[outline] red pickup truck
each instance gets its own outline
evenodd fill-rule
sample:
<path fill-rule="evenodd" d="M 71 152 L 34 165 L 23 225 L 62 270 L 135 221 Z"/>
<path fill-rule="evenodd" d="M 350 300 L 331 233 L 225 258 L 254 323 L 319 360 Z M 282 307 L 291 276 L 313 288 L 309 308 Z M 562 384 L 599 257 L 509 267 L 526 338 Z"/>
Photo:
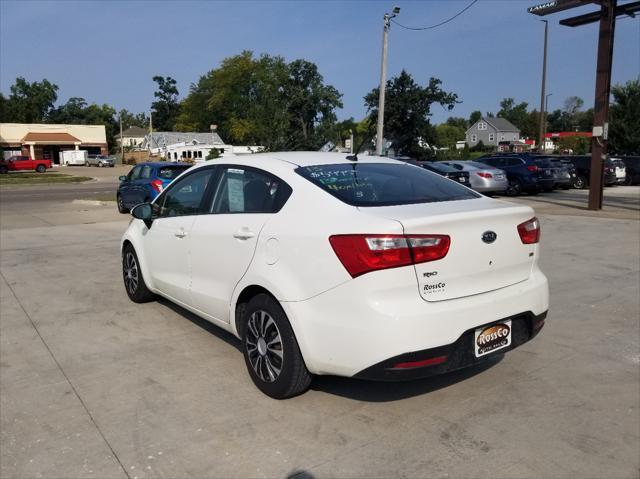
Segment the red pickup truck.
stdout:
<path fill-rule="evenodd" d="M 7 159 L 0 159 L 0 174 L 6 173 L 9 171 L 17 171 L 34 170 L 39 173 L 43 173 L 52 167 L 52 163 L 51 160 L 34 160 L 27 156 L 12 156 Z"/>

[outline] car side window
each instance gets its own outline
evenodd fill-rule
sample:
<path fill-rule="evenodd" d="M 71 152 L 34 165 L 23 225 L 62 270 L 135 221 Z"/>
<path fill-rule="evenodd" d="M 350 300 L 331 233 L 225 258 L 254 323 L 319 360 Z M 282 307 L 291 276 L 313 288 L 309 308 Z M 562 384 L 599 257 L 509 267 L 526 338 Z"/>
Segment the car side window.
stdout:
<path fill-rule="evenodd" d="M 215 170 L 211 168 L 205 168 L 196 171 L 182 178 L 171 186 L 164 194 L 161 198 L 154 203 L 154 216 L 158 218 L 190 215 L 208 213 L 209 209 L 206 192 Z"/>
<path fill-rule="evenodd" d="M 211 210 L 212 213 L 222 214 L 231 213 L 274 213 L 280 210 L 288 198 L 291 192 L 291 188 L 281 180 L 263 171 L 250 169 L 241 166 L 225 167 L 218 183 Z"/>
<path fill-rule="evenodd" d="M 148 165 L 144 165 L 141 170 L 140 175 L 140 179 L 147 179 L 151 178 L 152 167 Z"/>
<path fill-rule="evenodd" d="M 517 158 L 509 158 L 507 161 L 507 166 L 518 166 L 522 164 L 522 160 L 521 160 Z"/>
<path fill-rule="evenodd" d="M 484 161 L 488 164 L 495 167 L 499 167 L 504 166 L 504 160 L 500 158 L 489 158 Z"/>
<path fill-rule="evenodd" d="M 139 179 L 141 172 L 142 167 L 138 166 L 137 165 L 129 174 L 129 181 L 133 181 Z"/>

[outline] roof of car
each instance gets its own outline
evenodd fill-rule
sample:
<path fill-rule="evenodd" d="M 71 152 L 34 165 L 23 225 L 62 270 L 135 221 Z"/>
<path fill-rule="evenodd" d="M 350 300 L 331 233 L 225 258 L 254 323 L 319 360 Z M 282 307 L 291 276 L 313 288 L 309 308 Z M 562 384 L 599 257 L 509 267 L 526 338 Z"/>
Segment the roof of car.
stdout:
<path fill-rule="evenodd" d="M 156 167 L 177 166 L 191 167 L 193 165 L 189 163 L 175 162 L 162 161 L 159 161 L 155 162 L 146 162 L 138 163 L 136 166 L 146 165 Z"/>
<path fill-rule="evenodd" d="M 278 152 L 260 153 L 247 155 L 223 156 L 215 160 L 206 162 L 198 163 L 198 167 L 217 163 L 222 164 L 235 164 L 249 166 L 269 168 L 270 167 L 282 167 L 286 165 L 303 167 L 315 165 L 336 164 L 373 163 L 390 163 L 395 164 L 399 161 L 390 158 L 361 154 L 356 161 L 346 159 L 350 154 L 330 152 L 297 151 L 293 152 Z"/>

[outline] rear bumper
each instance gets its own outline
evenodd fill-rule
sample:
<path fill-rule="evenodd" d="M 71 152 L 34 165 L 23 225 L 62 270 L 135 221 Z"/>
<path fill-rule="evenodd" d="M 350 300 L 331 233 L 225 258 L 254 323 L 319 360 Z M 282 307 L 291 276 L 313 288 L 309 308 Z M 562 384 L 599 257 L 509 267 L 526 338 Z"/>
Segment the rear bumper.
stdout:
<path fill-rule="evenodd" d="M 423 378 L 445 373 L 480 364 L 496 356 L 507 352 L 533 339 L 540 331 L 544 325 L 547 311 L 537 316 L 530 312 L 526 312 L 521 314 L 502 319 L 496 323 L 508 320 L 512 321 L 512 337 L 510 346 L 490 354 L 477 358 L 473 351 L 473 344 L 475 327 L 465 331 L 454 343 L 434 348 L 402 354 L 382 361 L 356 374 L 354 378 L 383 381 L 399 381 Z M 413 367 L 395 367 L 399 364 L 415 363 L 419 364 L 420 361 L 432 363 Z M 491 326 L 492 322 L 479 327 Z"/>
<path fill-rule="evenodd" d="M 315 374 L 328 374 L 351 377 L 388 360 L 413 351 L 423 351 L 443 347 L 447 348 L 456 343 L 465 333 L 480 326 L 529 312 L 535 317 L 545 313 L 549 308 L 548 283 L 544 274 L 534 265 L 528 280 L 489 292 L 443 301 L 425 301 L 420 295 L 413 268 L 395 268 L 361 276 L 307 300 L 294 302 L 280 301 L 289 319 L 309 371 Z"/>

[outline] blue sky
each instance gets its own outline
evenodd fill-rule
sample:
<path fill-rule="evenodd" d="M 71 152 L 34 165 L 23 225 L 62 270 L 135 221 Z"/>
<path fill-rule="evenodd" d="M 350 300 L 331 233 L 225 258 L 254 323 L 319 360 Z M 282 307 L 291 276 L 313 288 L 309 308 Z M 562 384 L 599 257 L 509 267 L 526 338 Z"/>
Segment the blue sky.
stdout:
<path fill-rule="evenodd" d="M 245 50 L 283 56 L 288 60 L 303 58 L 316 63 L 327 82 L 343 93 L 344 108 L 338 112 L 339 118 L 362 118 L 366 112 L 361 98 L 379 82 L 382 16 L 396 4 L 402 9 L 397 21 L 412 27 L 437 23 L 464 8 L 470 0 L 392 1 L 124 1 L 0 1 L 0 89 L 6 96 L 17 75 L 32 81 L 45 78 L 59 85 L 59 103 L 74 95 L 134 112 L 149 110 L 155 85 L 151 78 L 157 74 L 175 77 L 182 98 L 188 93 L 189 85 L 225 58 Z M 432 75 L 442 80 L 444 89 L 458 93 L 462 102 L 451 113 L 435 106 L 433 121 L 442 122 L 450 115 L 467 117 L 472 110 L 497 112 L 500 99 L 508 96 L 538 107 L 541 72 L 543 25 L 538 18 L 526 12 L 527 7 L 541 2 L 534 0 L 481 0 L 461 16 L 441 28 L 419 32 L 404 30 L 393 24 L 390 34 L 389 75 L 397 74 L 403 67 L 424 85 Z M 593 10 L 594 6 L 550 16 L 548 92 L 550 109 L 560 108 L 565 98 L 574 94 L 583 98 L 587 107 L 593 104 L 597 39 L 597 24 L 570 29 L 557 25 L 559 19 Z M 640 17 L 617 21 L 612 83 L 620 83 L 640 76 Z"/>

